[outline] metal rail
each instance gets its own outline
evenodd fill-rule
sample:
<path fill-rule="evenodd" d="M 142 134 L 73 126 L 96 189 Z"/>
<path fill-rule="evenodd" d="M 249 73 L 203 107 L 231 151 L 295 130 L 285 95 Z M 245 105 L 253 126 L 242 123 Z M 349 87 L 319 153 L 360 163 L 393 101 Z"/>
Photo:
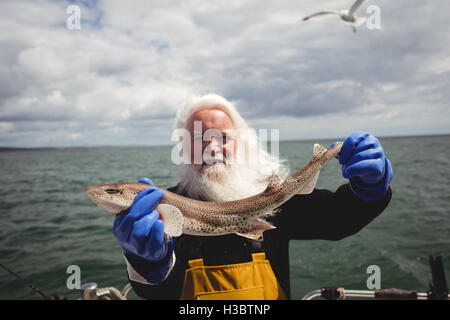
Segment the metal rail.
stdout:
<path fill-rule="evenodd" d="M 101 288 L 97 288 L 97 284 L 93 282 L 84 284 L 81 288 L 82 290 L 82 300 L 126 300 L 127 295 L 132 288 L 130 284 L 126 285 L 121 292 L 117 289 L 113 287 Z"/>
<path fill-rule="evenodd" d="M 348 297 L 365 298 L 370 298 L 390 300 L 429 300 L 430 298 L 429 293 L 425 293 L 392 288 L 388 289 L 372 290 L 348 290 L 343 288 L 331 287 L 325 287 L 311 291 L 304 296 L 301 300 L 311 300 L 320 297 L 330 300 L 343 300 Z M 450 300 L 450 294 L 448 294 L 448 300 Z"/>

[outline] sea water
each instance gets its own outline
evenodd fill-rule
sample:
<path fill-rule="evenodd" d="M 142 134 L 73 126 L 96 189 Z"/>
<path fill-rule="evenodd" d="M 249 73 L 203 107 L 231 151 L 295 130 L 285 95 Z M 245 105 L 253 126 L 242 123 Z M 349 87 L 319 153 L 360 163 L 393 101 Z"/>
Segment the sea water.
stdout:
<path fill-rule="evenodd" d="M 84 187 L 88 185 L 126 181 L 136 181 L 142 177 L 150 177 L 157 186 L 166 188 L 177 184 L 177 168 L 170 160 L 172 146 L 152 147 L 125 147 L 57 148 L 0 152 L 0 261 L 47 294 L 63 294 L 74 300 L 80 297 L 80 290 L 67 288 L 68 266 L 75 265 L 80 268 L 81 283 L 96 282 L 99 287 L 113 286 L 121 290 L 128 282 L 126 267 L 120 248 L 112 233 L 113 217 L 95 205 L 84 193 Z M 379 266 L 381 288 L 394 287 L 425 292 L 431 280 L 428 255 L 442 255 L 448 278 L 450 270 L 450 136 L 428 136 L 421 137 L 380 138 L 385 152 L 392 163 L 395 175 L 392 183 L 393 197 L 385 211 L 359 233 L 339 241 L 290 241 L 290 268 L 292 299 L 301 299 L 308 291 L 325 286 L 337 286 L 349 289 L 367 290 L 368 266 Z M 318 142 L 327 147 L 331 141 L 298 141 L 280 142 L 280 157 L 287 159 L 293 172 L 311 160 L 313 143 Z M 0 299 L 40 299 L 34 292 L 0 268 Z M 331 161 L 322 171 L 316 187 L 333 191 L 347 181 L 342 176 L 339 161 Z M 128 298 L 135 299 L 139 298 L 132 292 Z"/>

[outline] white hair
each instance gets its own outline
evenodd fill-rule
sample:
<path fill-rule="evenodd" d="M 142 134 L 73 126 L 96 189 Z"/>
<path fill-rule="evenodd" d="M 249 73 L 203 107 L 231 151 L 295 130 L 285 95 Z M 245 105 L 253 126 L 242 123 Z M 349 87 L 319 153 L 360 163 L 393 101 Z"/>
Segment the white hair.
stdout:
<path fill-rule="evenodd" d="M 192 114 L 201 109 L 208 108 L 215 108 L 219 107 L 229 115 L 234 124 L 236 129 L 247 129 L 249 128 L 246 122 L 240 115 L 236 108 L 227 100 L 225 98 L 215 94 L 209 94 L 202 96 L 192 97 L 186 101 L 183 107 L 178 110 L 175 120 L 174 125 L 174 129 L 186 129 L 187 125 L 187 121 Z"/>
<path fill-rule="evenodd" d="M 189 164 L 181 164 L 179 189 L 194 198 L 201 198 L 208 201 L 229 201 L 253 195 L 263 191 L 273 173 L 278 174 L 283 180 L 289 173 L 289 167 L 285 164 L 286 160 L 280 158 L 276 155 L 269 154 L 260 141 L 254 129 L 250 128 L 231 102 L 216 94 L 208 94 L 203 96 L 190 98 L 178 111 L 174 123 L 174 130 L 187 128 L 189 118 L 197 111 L 201 109 L 220 109 L 228 115 L 234 124 L 237 136 L 236 164 L 230 165 L 215 165 L 207 169 L 203 174 L 198 172 Z M 222 177 L 214 182 L 214 175 L 222 172 Z"/>

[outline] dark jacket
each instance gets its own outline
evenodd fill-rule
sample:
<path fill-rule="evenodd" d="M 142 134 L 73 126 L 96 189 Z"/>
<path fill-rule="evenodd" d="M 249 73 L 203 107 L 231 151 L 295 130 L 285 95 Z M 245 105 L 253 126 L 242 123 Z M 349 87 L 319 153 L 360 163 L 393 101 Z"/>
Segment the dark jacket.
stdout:
<path fill-rule="evenodd" d="M 385 209 L 391 198 L 392 192 L 390 187 L 384 200 L 374 201 L 364 201 L 355 196 L 348 184 L 343 184 L 336 192 L 315 189 L 310 195 L 296 195 L 281 206 L 281 212 L 270 220 L 277 228 L 273 230 L 265 231 L 262 240 L 252 240 L 233 234 L 218 236 L 193 236 L 184 234 L 179 237 L 173 239 L 176 263 L 168 278 L 158 285 L 148 285 L 136 282 L 130 281 L 136 294 L 143 298 L 150 299 L 179 299 L 182 289 L 185 271 L 188 267 L 187 261 L 202 257 L 205 265 L 224 265 L 251 261 L 251 253 L 264 251 L 281 286 L 288 299 L 290 298 L 289 259 L 289 240 L 311 240 L 315 239 L 334 240 L 339 240 L 352 235 L 356 233 L 369 223 Z"/>

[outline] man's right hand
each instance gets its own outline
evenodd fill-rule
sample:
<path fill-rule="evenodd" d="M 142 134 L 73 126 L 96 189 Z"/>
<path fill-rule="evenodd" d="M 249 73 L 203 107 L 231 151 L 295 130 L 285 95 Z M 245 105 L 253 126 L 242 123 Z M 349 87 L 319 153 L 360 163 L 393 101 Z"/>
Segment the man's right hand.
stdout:
<path fill-rule="evenodd" d="M 134 255 L 149 261 L 157 262 L 165 258 L 168 252 L 169 244 L 164 242 L 164 223 L 159 218 L 159 214 L 155 209 L 164 195 L 163 191 L 154 187 L 149 187 L 137 195 L 131 207 L 124 213 L 116 216 L 113 228 L 113 233 L 118 240 L 121 247 L 125 255 Z M 138 181 L 152 186 L 151 179 L 143 178 Z"/>

